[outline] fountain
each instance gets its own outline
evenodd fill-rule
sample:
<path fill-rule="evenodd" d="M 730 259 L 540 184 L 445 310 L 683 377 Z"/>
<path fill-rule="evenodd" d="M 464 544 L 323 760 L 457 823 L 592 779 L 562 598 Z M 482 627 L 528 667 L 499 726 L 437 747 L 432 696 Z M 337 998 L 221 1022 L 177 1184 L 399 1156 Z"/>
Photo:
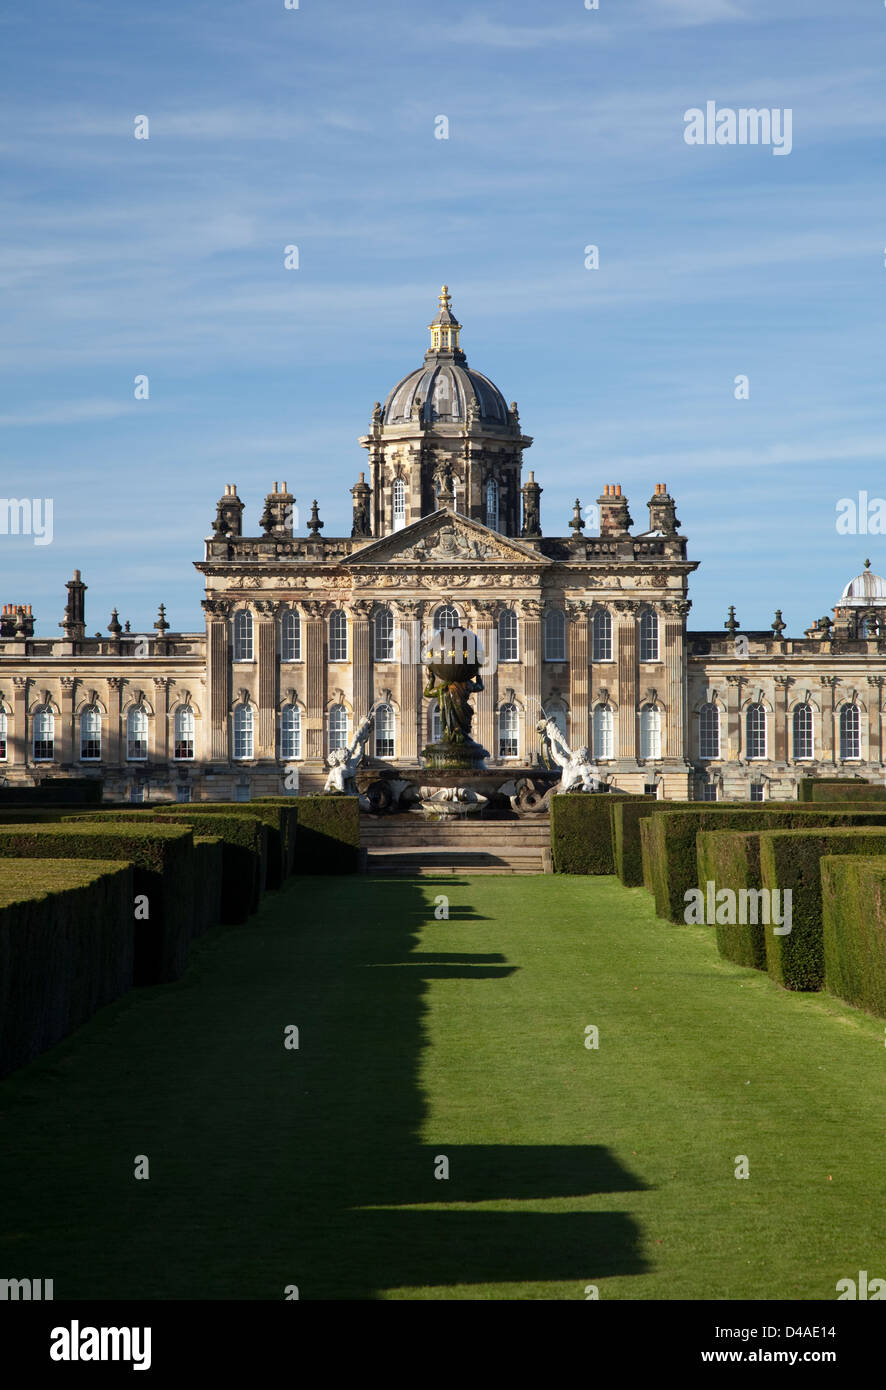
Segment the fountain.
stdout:
<path fill-rule="evenodd" d="M 438 631 L 422 655 L 422 663 L 429 671 L 424 697 L 436 700 L 440 721 L 441 737 L 425 747 L 420 756 L 425 775 L 420 788 L 420 805 L 414 809 L 422 814 L 448 817 L 476 814 L 488 803 L 488 797 L 469 784 L 485 772 L 487 753 L 471 736 L 473 712 L 469 696 L 484 689 L 480 671 L 484 658 L 476 634 L 459 627 Z"/>

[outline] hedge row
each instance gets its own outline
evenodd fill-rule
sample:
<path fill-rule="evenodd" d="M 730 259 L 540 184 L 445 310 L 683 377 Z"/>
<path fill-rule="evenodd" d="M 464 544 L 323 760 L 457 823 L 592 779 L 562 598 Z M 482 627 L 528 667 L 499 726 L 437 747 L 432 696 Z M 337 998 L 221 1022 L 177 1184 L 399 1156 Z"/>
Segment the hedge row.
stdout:
<path fill-rule="evenodd" d="M 782 907 L 786 890 L 791 892 L 791 932 L 778 935 L 771 927 L 725 926 L 717 933 L 721 953 L 734 960 L 742 953 L 752 942 L 755 960 L 740 960 L 744 964 L 758 964 L 760 935 L 764 938 L 766 967 L 773 980 L 792 990 L 819 990 L 825 981 L 820 860 L 827 855 L 886 855 L 886 826 L 755 831 L 743 835 L 733 831 L 701 832 L 698 838 L 699 874 L 714 883 L 717 891 L 747 889 L 780 890 Z M 729 945 L 734 932 L 738 943 Z"/>
<path fill-rule="evenodd" d="M 91 822 L 83 816 L 60 824 L 0 825 L 0 858 L 100 859 L 132 862 L 134 873 L 134 898 L 128 917 L 135 919 L 134 984 L 153 984 L 178 978 L 183 971 L 194 922 L 194 848 L 190 829 L 164 825 L 146 824 L 142 826 Z"/>
<path fill-rule="evenodd" d="M 298 830 L 294 871 L 299 874 L 331 874 L 356 873 L 359 869 L 359 805 L 356 796 L 315 795 L 297 798 Z"/>
<path fill-rule="evenodd" d="M 838 856 L 824 855 L 820 862 L 822 897 L 822 920 L 825 988 L 831 993 L 882 1018 L 886 1017 L 886 857 Z"/>
<path fill-rule="evenodd" d="M 854 779 L 838 778 L 831 779 L 819 778 L 802 779 L 798 786 L 798 799 L 804 802 L 857 801 L 879 801 L 886 800 L 886 786 Z"/>
<path fill-rule="evenodd" d="M 551 845 L 554 871 L 559 873 L 582 874 L 613 874 L 615 870 L 612 834 L 611 808 L 616 802 L 639 801 L 647 804 L 655 801 L 652 797 L 613 793 L 575 794 L 555 794 L 551 799 Z"/>
<path fill-rule="evenodd" d="M 676 923 L 683 923 L 687 892 L 704 883 L 698 876 L 696 838 L 699 831 L 733 829 L 742 831 L 823 826 L 836 828 L 845 825 L 886 825 L 886 805 L 857 803 L 847 806 L 817 807 L 777 802 L 770 803 L 699 803 L 691 810 L 667 811 L 641 821 L 644 884 L 654 893 L 657 915 Z"/>
<path fill-rule="evenodd" d="M 94 1012 L 129 990 L 133 980 L 133 866 L 102 859 L 66 860 L 36 858 L 17 861 L 0 860 L 0 1077 L 27 1063 L 86 1021 Z"/>

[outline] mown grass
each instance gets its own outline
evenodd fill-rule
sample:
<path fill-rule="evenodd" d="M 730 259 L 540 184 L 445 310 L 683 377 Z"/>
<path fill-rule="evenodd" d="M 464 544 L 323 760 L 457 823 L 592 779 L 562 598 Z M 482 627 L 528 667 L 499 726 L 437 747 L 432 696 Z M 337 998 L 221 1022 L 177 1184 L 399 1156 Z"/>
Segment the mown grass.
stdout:
<path fill-rule="evenodd" d="M 296 879 L 242 927 L 209 934 L 182 982 L 128 995 L 36 1063 L 0 1084 L 1 1277 L 55 1278 L 55 1297 L 278 1299 L 295 1283 L 302 1298 L 583 1299 L 590 1283 L 603 1299 L 833 1299 L 839 1277 L 886 1276 L 881 1138 L 886 1124 L 882 1023 L 828 997 L 786 993 L 762 975 L 718 959 L 713 931 L 657 921 L 648 895 L 607 878 Z M 282 1046 L 288 1023 L 301 1029 L 298 1052 Z M 150 1181 L 132 1177 L 140 1153 L 150 1158 Z M 449 896 L 449 921 L 433 916 L 439 894 Z M 748 1155 L 750 1178 L 734 1177 L 738 1155 Z M 597 1051 L 583 1045 L 590 1024 L 600 1029 Z"/>

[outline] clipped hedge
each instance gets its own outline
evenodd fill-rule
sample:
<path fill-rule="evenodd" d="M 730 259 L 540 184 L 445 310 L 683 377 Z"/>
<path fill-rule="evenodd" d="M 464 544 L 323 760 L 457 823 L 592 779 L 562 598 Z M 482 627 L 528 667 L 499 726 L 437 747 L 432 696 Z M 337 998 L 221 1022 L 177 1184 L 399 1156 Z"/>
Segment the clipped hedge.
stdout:
<path fill-rule="evenodd" d="M 223 864 L 223 842 L 216 836 L 194 836 L 195 862 L 195 882 L 193 935 L 199 935 L 221 921 Z"/>
<path fill-rule="evenodd" d="M 15 786 L 0 788 L 0 809 L 29 806 L 35 807 L 56 805 L 69 807 L 80 804 L 92 807 L 102 802 L 103 780 L 97 778 L 45 778 L 37 787 Z"/>
<path fill-rule="evenodd" d="M 125 809 L 90 813 L 77 818 L 78 823 L 91 822 L 150 825 L 161 827 L 185 826 L 196 835 L 215 837 L 222 841 L 221 922 L 226 925 L 241 924 L 257 909 L 263 887 L 267 853 L 267 829 L 260 817 L 239 814 L 203 813 L 198 804 L 194 807 L 182 804 L 181 814 L 166 807 L 162 809 L 134 810 Z"/>
<path fill-rule="evenodd" d="M 794 990 L 819 990 L 824 981 L 820 860 L 825 855 L 886 855 L 886 828 L 846 828 L 827 830 L 791 830 L 760 832 L 760 871 L 762 888 L 792 891 L 792 930 L 788 936 L 776 936 L 771 930 L 766 933 L 767 968 L 771 977 L 787 988 Z"/>
<path fill-rule="evenodd" d="M 640 820 L 639 825 L 641 848 L 641 858 L 643 886 L 646 891 L 654 894 L 655 890 L 651 869 L 652 862 L 651 835 L 651 827 L 655 823 L 653 817 L 645 817 Z"/>
<path fill-rule="evenodd" d="M 206 802 L 184 803 L 152 808 L 154 814 L 173 814 L 188 818 L 195 813 L 202 815 L 243 815 L 258 820 L 267 828 L 267 855 L 265 888 L 278 889 L 292 870 L 292 859 L 294 851 L 294 828 L 298 813 L 290 801 L 288 805 L 278 800 L 265 799 L 246 803 L 228 802 Z"/>
<path fill-rule="evenodd" d="M 697 803 L 695 809 L 670 812 L 640 822 L 644 833 L 642 853 L 644 881 L 648 878 L 655 897 L 657 915 L 676 923 L 684 922 L 685 893 L 698 885 L 696 839 L 699 831 L 727 829 L 746 831 L 757 829 L 801 828 L 805 826 L 886 825 L 886 806 L 879 807 L 877 803 L 815 808 L 795 803 L 722 803 Z"/>
<path fill-rule="evenodd" d="M 825 855 L 820 859 L 824 969 L 824 986 L 827 991 L 882 1018 L 886 1018 L 886 857 L 838 856 Z"/>
<path fill-rule="evenodd" d="M 153 984 L 179 978 L 185 967 L 194 914 L 194 849 L 190 828 L 146 823 L 140 826 L 93 820 L 102 813 L 92 813 L 55 824 L 0 825 L 0 858 L 28 858 L 130 860 L 134 867 L 134 897 L 147 897 L 148 919 L 135 919 L 134 983 L 141 985 Z M 132 903 L 129 914 L 134 916 L 137 907 Z"/>
<path fill-rule="evenodd" d="M 613 802 L 610 807 L 612 843 L 615 872 L 625 886 L 641 886 L 644 881 L 641 843 L 639 826 L 641 819 L 664 812 L 675 810 L 698 808 L 699 802 L 661 801 L 651 796 Z"/>
<path fill-rule="evenodd" d="M 863 782 L 849 781 L 845 780 L 830 782 L 812 780 L 810 787 L 810 798 L 813 803 L 857 801 L 886 801 L 886 785 Z"/>
<path fill-rule="evenodd" d="M 339 874 L 356 873 L 359 869 L 359 807 L 357 797 L 340 795 L 316 795 L 297 797 L 298 823 L 294 872 L 301 874 Z"/>
<path fill-rule="evenodd" d="M 713 882 L 717 889 L 730 887 L 737 895 L 743 891 L 760 889 L 759 832 L 716 830 L 699 832 L 697 836 L 697 866 L 698 882 L 704 892 L 707 883 Z M 763 971 L 767 969 L 766 958 L 765 924 L 761 921 L 755 923 L 715 924 L 718 954 L 734 963 Z"/>
<path fill-rule="evenodd" d="M 24 859 L 0 861 L 0 1077 L 34 1059 L 131 987 L 133 980 L 133 872 L 131 864 L 101 860 Z"/>
<path fill-rule="evenodd" d="M 611 793 L 559 793 L 551 796 L 551 846 L 554 871 L 558 873 L 585 874 L 613 874 L 615 870 L 612 837 L 611 807 L 614 802 L 632 800 L 651 802 L 655 798 Z"/>

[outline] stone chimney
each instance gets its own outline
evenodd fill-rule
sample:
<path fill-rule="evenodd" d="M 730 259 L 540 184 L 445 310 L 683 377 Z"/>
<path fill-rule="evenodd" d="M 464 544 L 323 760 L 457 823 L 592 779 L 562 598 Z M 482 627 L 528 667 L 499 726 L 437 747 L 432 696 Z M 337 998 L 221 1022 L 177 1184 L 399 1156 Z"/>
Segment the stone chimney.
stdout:
<path fill-rule="evenodd" d="M 649 531 L 660 531 L 667 535 L 676 535 L 681 524 L 676 517 L 676 505 L 674 499 L 668 494 L 666 484 L 659 483 L 655 485 L 654 495 L 649 501 Z"/>
<path fill-rule="evenodd" d="M 600 516 L 600 538 L 624 538 L 629 536 L 632 520 L 628 508 L 628 499 L 623 496 L 620 484 L 605 485 L 603 493 L 597 500 Z"/>
<path fill-rule="evenodd" d="M 244 508 L 244 504 L 237 495 L 235 484 L 226 484 L 224 494 L 217 504 L 217 514 L 212 528 L 217 538 L 238 537 L 242 535 L 242 515 Z"/>
<path fill-rule="evenodd" d="M 278 489 L 278 481 L 273 482 L 273 492 L 266 496 L 264 510 L 259 523 L 266 535 L 282 538 L 293 536 L 293 509 L 296 498 L 288 491 L 286 482 L 282 482 L 282 489 Z"/>

